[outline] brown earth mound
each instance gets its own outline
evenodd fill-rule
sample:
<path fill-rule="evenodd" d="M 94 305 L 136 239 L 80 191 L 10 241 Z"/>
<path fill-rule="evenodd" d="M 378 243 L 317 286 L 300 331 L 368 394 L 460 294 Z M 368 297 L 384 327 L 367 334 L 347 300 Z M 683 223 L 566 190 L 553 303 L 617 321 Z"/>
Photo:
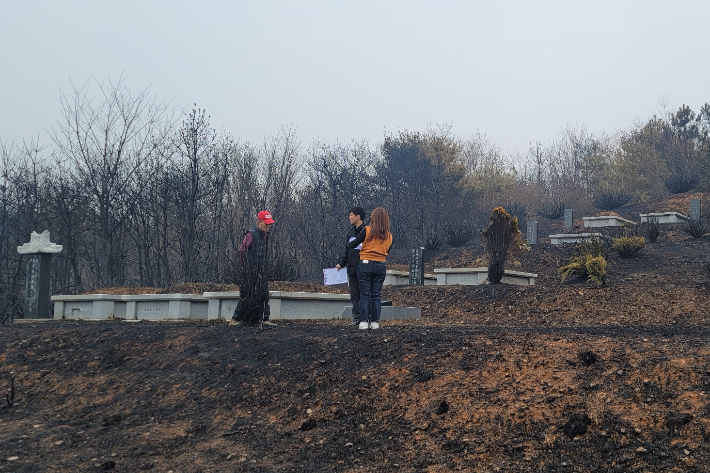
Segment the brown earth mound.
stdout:
<path fill-rule="evenodd" d="M 568 258 L 571 249 L 539 244 L 519 259 L 516 269 L 539 274 L 536 286 L 385 287 L 384 296 L 396 305 L 422 306 L 422 320 L 384 322 L 380 331 L 358 331 L 344 321 L 281 322 L 270 330 L 215 323 L 50 322 L 2 326 L 0 336 L 0 471 L 47 472 L 105 471 L 244 472 L 304 471 L 361 472 L 538 471 L 705 472 L 710 461 L 710 270 L 710 235 L 696 241 L 665 230 L 658 243 L 647 245 L 636 259 L 623 260 L 611 253 L 606 288 L 582 280 L 561 284 L 557 268 Z M 477 247 L 428 253 L 427 272 L 434 267 L 471 265 L 482 255 Z M 277 282 L 270 289 L 324 291 L 320 284 Z M 405 266 L 406 260 L 393 254 L 393 263 Z"/>

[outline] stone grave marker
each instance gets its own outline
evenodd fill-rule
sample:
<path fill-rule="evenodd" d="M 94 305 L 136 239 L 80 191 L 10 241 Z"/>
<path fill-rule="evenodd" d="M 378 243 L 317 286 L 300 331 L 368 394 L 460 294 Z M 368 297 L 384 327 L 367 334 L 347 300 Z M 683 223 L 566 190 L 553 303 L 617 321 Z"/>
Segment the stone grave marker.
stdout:
<path fill-rule="evenodd" d="M 50 296 L 50 283 L 51 257 L 53 253 L 59 253 L 63 247 L 50 242 L 50 232 L 47 230 L 40 234 L 32 231 L 30 242 L 17 247 L 18 254 L 28 255 L 26 275 L 24 319 L 37 319 L 50 318 L 49 310 Z"/>
<path fill-rule="evenodd" d="M 409 285 L 424 285 L 424 275 L 423 252 L 423 248 L 421 247 L 411 248 L 409 271 Z"/>
<path fill-rule="evenodd" d="M 701 210 L 700 199 L 691 199 L 690 204 L 690 219 L 695 221 L 699 221 L 701 217 Z"/>
<path fill-rule="evenodd" d="M 530 245 L 538 244 L 538 221 L 527 221 L 527 229 L 526 233 L 527 239 L 527 244 Z"/>
<path fill-rule="evenodd" d="M 564 212 L 564 227 L 565 229 L 572 228 L 573 226 L 573 221 L 574 219 L 573 214 L 573 210 L 571 209 L 565 209 Z"/>

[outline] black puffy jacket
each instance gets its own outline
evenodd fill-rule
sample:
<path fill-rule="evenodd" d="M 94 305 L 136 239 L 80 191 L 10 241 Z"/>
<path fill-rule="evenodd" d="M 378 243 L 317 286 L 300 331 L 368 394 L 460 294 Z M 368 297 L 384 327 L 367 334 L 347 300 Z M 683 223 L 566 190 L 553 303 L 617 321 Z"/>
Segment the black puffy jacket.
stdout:
<path fill-rule="evenodd" d="M 347 267 L 347 274 L 353 276 L 357 276 L 357 267 L 359 263 L 359 259 L 360 249 L 352 249 L 344 248 L 339 263 L 341 267 Z M 361 230 L 366 226 L 364 222 L 358 227 L 352 225 L 347 234 L 346 243 L 357 237 Z"/>

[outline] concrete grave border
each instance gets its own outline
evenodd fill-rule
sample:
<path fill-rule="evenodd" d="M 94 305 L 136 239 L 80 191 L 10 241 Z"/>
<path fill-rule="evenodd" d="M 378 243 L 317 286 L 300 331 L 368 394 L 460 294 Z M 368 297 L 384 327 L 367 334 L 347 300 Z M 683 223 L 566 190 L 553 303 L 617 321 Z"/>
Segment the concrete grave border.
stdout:
<path fill-rule="evenodd" d="M 387 270 L 384 285 L 409 285 L 409 271 Z M 437 285 L 437 275 L 430 273 L 424 273 L 424 285 Z"/>
<path fill-rule="evenodd" d="M 615 227 L 627 225 L 636 225 L 637 223 L 619 216 L 597 216 L 595 217 L 583 217 L 583 221 L 584 227 L 590 228 L 611 227 Z"/>
<path fill-rule="evenodd" d="M 320 293 L 276 291 L 270 291 L 270 298 L 271 320 L 286 319 L 331 319 L 340 318 L 345 307 L 350 304 L 350 294 Z M 235 292 L 205 292 L 204 297 L 209 300 L 208 319 L 223 319 L 227 320 L 231 318 L 239 298 L 239 291 Z"/>
<path fill-rule="evenodd" d="M 591 242 L 592 238 L 597 238 L 601 237 L 601 233 L 580 233 L 576 234 L 559 234 L 549 235 L 551 245 L 567 244 L 572 243 L 579 243 L 583 241 Z"/>
<path fill-rule="evenodd" d="M 54 319 L 87 320 L 106 320 L 113 319 L 138 320 L 231 319 L 240 296 L 238 291 L 230 292 L 207 292 L 202 295 L 182 294 L 111 295 L 103 294 L 77 295 L 59 295 L 51 297 L 54 304 Z M 271 320 L 340 319 L 351 305 L 350 294 L 270 291 Z M 402 318 L 419 318 L 421 314 L 420 309 L 405 307 L 383 308 L 383 319 Z"/>
<path fill-rule="evenodd" d="M 115 319 L 136 320 L 158 320 L 207 319 L 208 300 L 201 295 L 189 294 L 160 294 L 122 295 L 90 294 L 88 295 L 56 295 L 51 298 L 54 303 L 54 319 L 76 319 L 99 320 Z"/>
<path fill-rule="evenodd" d="M 476 268 L 440 268 L 433 270 L 437 276 L 437 285 L 476 285 L 485 284 L 488 279 L 488 267 L 478 267 Z M 506 270 L 501 281 L 503 283 L 517 285 L 534 285 L 538 274 Z"/>
<path fill-rule="evenodd" d="M 688 221 L 689 217 L 680 213 L 676 212 L 663 212 L 661 213 L 656 213 L 640 214 L 641 223 L 645 223 L 649 222 L 649 219 L 657 219 L 658 224 L 667 224 L 682 223 Z"/>

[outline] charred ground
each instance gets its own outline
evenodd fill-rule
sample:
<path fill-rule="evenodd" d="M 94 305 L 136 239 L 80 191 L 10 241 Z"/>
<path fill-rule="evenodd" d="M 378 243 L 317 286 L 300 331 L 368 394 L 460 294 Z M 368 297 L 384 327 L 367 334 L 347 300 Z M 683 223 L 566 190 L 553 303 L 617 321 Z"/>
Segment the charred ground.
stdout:
<path fill-rule="evenodd" d="M 385 323 L 380 331 L 359 332 L 345 321 L 281 322 L 277 328 L 263 331 L 217 323 L 50 322 L 4 326 L 0 330 L 0 386 L 3 406 L 0 410 L 0 471 L 159 471 L 190 472 L 235 471 L 412 471 L 639 471 L 706 471 L 710 458 L 710 377 L 709 278 L 705 265 L 709 258 L 710 237 L 693 241 L 677 230 L 665 231 L 658 243 L 647 245 L 637 259 L 621 260 L 610 254 L 607 288 L 584 282 L 560 283 L 557 269 L 570 249 L 539 245 L 519 260 L 519 269 L 540 274 L 536 286 L 420 287 L 386 287 L 385 296 L 396 304 L 422 306 L 423 320 Z M 439 251 L 428 255 L 428 267 L 468 266 L 481 255 L 477 247 Z M 272 289 L 323 290 L 323 286 L 301 283 L 274 283 Z M 10 371 L 15 373 L 15 400 L 9 407 Z M 552 232 L 561 222 L 545 222 Z"/>

